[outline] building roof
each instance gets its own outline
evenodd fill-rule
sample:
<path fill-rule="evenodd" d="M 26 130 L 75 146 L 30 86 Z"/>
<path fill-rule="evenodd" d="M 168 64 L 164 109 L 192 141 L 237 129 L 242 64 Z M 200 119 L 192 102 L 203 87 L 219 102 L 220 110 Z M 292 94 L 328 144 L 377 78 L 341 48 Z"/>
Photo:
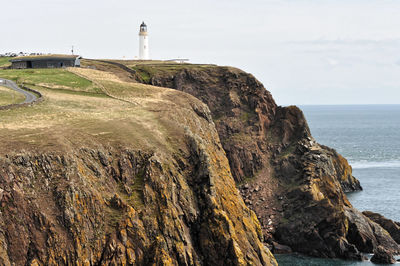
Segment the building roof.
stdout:
<path fill-rule="evenodd" d="M 71 59 L 75 60 L 77 57 L 81 57 L 77 55 L 68 55 L 52 54 L 48 54 L 50 55 L 46 55 L 28 56 L 24 56 L 16 57 L 8 61 L 13 62 L 29 61 L 48 60 L 60 60 Z"/>
<path fill-rule="evenodd" d="M 144 20 L 140 26 L 142 27 L 143 26 L 147 27 L 147 26 L 144 22 Z"/>

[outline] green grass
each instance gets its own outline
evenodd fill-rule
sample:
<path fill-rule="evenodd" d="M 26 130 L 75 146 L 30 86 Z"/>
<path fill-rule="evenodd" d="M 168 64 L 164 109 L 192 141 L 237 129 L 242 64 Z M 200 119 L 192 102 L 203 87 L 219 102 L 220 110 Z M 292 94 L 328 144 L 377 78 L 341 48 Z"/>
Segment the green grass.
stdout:
<path fill-rule="evenodd" d="M 86 79 L 80 77 L 63 69 L 30 69 L 20 70 L 6 69 L 4 70 L 0 70 L 0 77 L 8 79 L 13 80 L 19 84 L 30 85 L 39 85 L 43 87 L 58 89 L 62 89 L 76 91 L 83 91 L 90 92 L 101 93 L 100 89 L 95 87 L 92 82 Z"/>
<path fill-rule="evenodd" d="M 292 144 L 289 146 L 283 151 L 279 154 L 279 158 L 286 158 L 293 154 L 295 150 L 296 146 L 295 144 Z"/>
<path fill-rule="evenodd" d="M 240 132 L 242 133 L 233 133 L 229 138 L 229 140 L 235 142 L 244 143 L 248 142 L 252 140 L 252 136 L 250 134 L 244 133 Z"/>
<path fill-rule="evenodd" d="M 145 83 L 150 83 L 151 78 L 150 73 L 144 70 L 140 69 L 136 69 L 137 72 Z"/>
<path fill-rule="evenodd" d="M 145 176 L 144 170 L 142 170 L 132 178 L 134 178 L 133 186 L 132 184 L 130 187 L 131 191 L 130 196 L 126 194 L 123 188 L 123 184 L 121 183 L 119 184 L 120 192 L 123 192 L 119 195 L 121 195 L 123 199 L 137 210 L 144 206 L 143 199 L 144 179 L 144 174 Z"/>
<path fill-rule="evenodd" d="M 1 87 L 0 85 L 0 106 L 10 105 L 11 104 L 15 104 L 23 102 L 25 98 L 23 94 L 20 93 L 6 87 Z"/>
<path fill-rule="evenodd" d="M 174 75 L 181 71 L 181 70 L 189 68 L 192 69 L 202 70 L 206 68 L 215 67 L 214 65 L 192 64 L 177 64 L 179 63 L 171 64 L 162 63 L 160 64 L 139 64 L 134 66 L 130 66 L 133 70 L 137 71 L 137 72 L 145 83 L 149 83 L 151 78 L 152 77 L 156 74 L 163 74 Z"/>
<path fill-rule="evenodd" d="M 253 119 L 256 118 L 257 114 L 255 112 L 249 111 L 251 112 L 242 111 L 240 115 L 240 120 L 243 122 L 248 122 Z"/>
<path fill-rule="evenodd" d="M 257 175 L 255 175 L 251 177 L 247 176 L 244 176 L 240 182 L 236 182 L 236 187 L 238 188 L 243 185 L 245 184 L 249 184 L 253 182 L 255 180 L 255 176 Z"/>
<path fill-rule="evenodd" d="M 51 58 L 75 58 L 79 56 L 74 55 L 56 54 L 45 54 L 43 55 L 25 56 L 20 56 L 12 58 L 13 59 L 22 59 L 29 60 L 34 59 Z"/>
<path fill-rule="evenodd" d="M 7 67 L 11 65 L 12 64 L 8 61 L 12 58 L 10 57 L 0 57 L 0 67 Z"/>

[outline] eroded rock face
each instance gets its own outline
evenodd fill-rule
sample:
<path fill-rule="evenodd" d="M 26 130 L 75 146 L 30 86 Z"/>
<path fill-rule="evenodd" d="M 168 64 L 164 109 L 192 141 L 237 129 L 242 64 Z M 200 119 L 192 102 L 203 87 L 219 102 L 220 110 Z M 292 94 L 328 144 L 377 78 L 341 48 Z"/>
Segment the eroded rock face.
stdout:
<path fill-rule="evenodd" d="M 161 70 L 158 72 L 153 70 L 153 75 L 150 80 L 150 84 L 177 89 L 193 95 L 207 104 L 210 109 L 223 146 L 227 154 L 234 178 L 239 183 L 249 178 L 256 176 L 258 172 L 270 165 L 271 157 L 284 153 L 288 155 L 297 149 L 304 153 L 316 142 L 312 137 L 304 116 L 300 109 L 294 106 L 284 107 L 277 106 L 271 95 L 258 80 L 251 75 L 235 68 L 223 67 L 210 67 L 199 70 L 197 69 L 185 68 L 173 75 L 167 74 Z M 359 181 L 352 176 L 352 170 L 345 159 L 333 150 L 325 146 L 320 146 L 328 156 L 323 156 L 314 160 L 321 161 L 332 160 L 337 173 L 337 177 L 345 192 L 361 189 Z M 280 174 L 282 172 L 279 168 L 276 173 Z"/>
<path fill-rule="evenodd" d="M 195 100 L 191 106 L 186 106 L 191 122 L 174 128 L 174 135 L 168 135 L 172 140 L 167 150 L 150 148 L 132 149 L 128 142 L 105 144 L 96 141 L 95 136 L 84 146 L 74 143 L 74 139 L 62 140 L 63 145 L 52 150 L 41 149 L 0 152 L 0 256 L 2 265 L 205 265 L 276 265 L 275 259 L 262 243 L 263 235 L 255 213 L 247 208 L 236 189 L 225 154 L 220 143 L 207 107 Z M 178 123 L 174 120 L 166 120 L 165 124 Z"/>
<path fill-rule="evenodd" d="M 220 67 L 213 67 L 200 70 L 194 69 L 184 69 L 173 76 L 165 75 L 162 71 L 159 75 L 155 74 L 151 79 L 151 84 L 166 87 L 173 88 L 193 95 L 207 104 L 210 109 L 222 143 L 230 164 L 233 175 L 236 181 L 239 182 L 252 177 L 268 163 L 269 159 L 267 155 L 271 147 L 264 139 L 270 135 L 270 128 L 275 119 L 278 108 L 269 92 L 264 89 L 263 85 L 252 76 L 236 69 Z M 288 139 L 292 133 L 299 134 L 297 129 L 293 128 L 292 132 L 284 131 Z M 279 110 L 279 115 L 283 112 Z"/>
<path fill-rule="evenodd" d="M 365 258 L 359 250 L 371 252 L 379 245 L 394 252 L 400 251 L 393 240 L 382 227 L 368 219 L 352 207 L 344 193 L 362 189 L 358 180 L 352 176 L 352 170 L 347 161 L 333 149 L 319 144 L 313 139 L 302 112 L 296 106 L 282 107 L 277 106 L 269 92 L 251 75 L 236 69 L 211 66 L 200 70 L 188 67 L 170 74 L 163 71 L 151 73 L 150 84 L 168 87 L 189 93 L 200 99 L 209 106 L 224 149 L 227 154 L 232 171 L 246 204 L 254 210 L 261 222 L 266 241 L 272 245 L 274 239 L 281 244 L 290 246 L 293 250 L 315 256 L 330 257 L 337 257 L 360 260 Z M 355 241 L 359 235 L 363 241 Z"/>
<path fill-rule="evenodd" d="M 386 230 L 399 245 L 400 243 L 400 223 L 398 222 L 393 221 L 377 213 L 376 213 L 369 211 L 364 211 L 363 214 L 367 217 L 373 221 L 378 224 Z"/>
<path fill-rule="evenodd" d="M 370 253 L 374 252 L 378 247 L 383 248 L 388 252 L 395 254 L 398 254 L 400 251 L 399 245 L 395 242 L 388 232 L 378 224 L 371 220 L 360 212 L 353 208 L 345 208 L 345 213 L 348 220 L 348 225 L 349 227 L 347 237 L 348 241 L 356 245 L 359 250 L 363 252 Z"/>
<path fill-rule="evenodd" d="M 331 257 L 340 257 L 350 259 L 364 259 L 358 249 L 357 243 L 353 243 L 348 240 L 349 224 L 348 214 L 344 211 L 348 209 L 353 210 L 344 193 L 339 180 L 342 173 L 342 168 L 338 168 L 336 163 L 339 158 L 335 152 L 310 140 L 311 146 L 301 142 L 294 154 L 277 160 L 278 169 L 284 165 L 292 166 L 293 170 L 290 174 L 283 174 L 280 178 L 287 181 L 287 187 L 283 200 L 285 207 L 281 218 L 278 222 L 274 236 L 282 243 L 291 246 L 294 250 L 314 256 Z M 357 215 L 364 216 L 357 211 Z"/>

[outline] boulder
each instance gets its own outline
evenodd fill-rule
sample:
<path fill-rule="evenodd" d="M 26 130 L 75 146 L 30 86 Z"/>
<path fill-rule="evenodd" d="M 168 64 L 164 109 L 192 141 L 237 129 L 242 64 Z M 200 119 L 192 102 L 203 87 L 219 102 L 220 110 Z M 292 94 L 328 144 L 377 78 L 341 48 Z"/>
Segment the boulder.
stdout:
<path fill-rule="evenodd" d="M 362 252 L 370 253 L 376 250 L 380 247 L 392 253 L 398 254 L 400 252 L 400 248 L 398 244 L 393 239 L 387 231 L 378 224 L 371 220 L 355 209 L 346 207 L 345 209 L 345 213 L 348 219 L 348 223 L 349 227 L 348 231 L 347 238 L 349 242 L 355 244 L 358 249 Z"/>
<path fill-rule="evenodd" d="M 289 246 L 283 245 L 273 241 L 272 244 L 272 252 L 275 254 L 288 254 L 293 252 L 291 248 Z"/>
<path fill-rule="evenodd" d="M 363 214 L 373 221 L 378 224 L 385 229 L 398 244 L 400 244 L 400 225 L 399 223 L 386 218 L 378 213 L 376 213 L 369 211 L 364 211 Z"/>
<path fill-rule="evenodd" d="M 371 262 L 378 264 L 392 264 L 396 263 L 396 261 L 392 253 L 381 246 L 379 246 L 375 251 L 373 257 L 371 258 Z"/>

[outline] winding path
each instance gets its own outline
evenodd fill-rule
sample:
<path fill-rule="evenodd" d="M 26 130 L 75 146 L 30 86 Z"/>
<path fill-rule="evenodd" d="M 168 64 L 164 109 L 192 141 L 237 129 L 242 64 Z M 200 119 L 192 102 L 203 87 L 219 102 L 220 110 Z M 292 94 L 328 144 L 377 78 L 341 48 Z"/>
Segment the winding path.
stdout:
<path fill-rule="evenodd" d="M 0 86 L 4 86 L 14 90 L 18 92 L 23 94 L 25 97 L 25 98 L 24 102 L 20 103 L 21 104 L 32 103 L 37 100 L 37 96 L 31 92 L 25 90 L 20 88 L 17 84 L 10 80 L 8 80 L 0 78 Z"/>

